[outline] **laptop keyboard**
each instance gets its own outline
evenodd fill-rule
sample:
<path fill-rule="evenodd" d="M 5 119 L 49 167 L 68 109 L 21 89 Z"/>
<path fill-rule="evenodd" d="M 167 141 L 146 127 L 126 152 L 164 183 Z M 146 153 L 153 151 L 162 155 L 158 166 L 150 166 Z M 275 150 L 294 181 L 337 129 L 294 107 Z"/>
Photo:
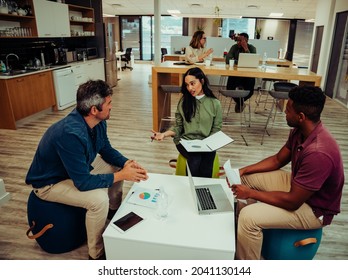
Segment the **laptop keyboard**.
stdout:
<path fill-rule="evenodd" d="M 196 191 L 198 199 L 200 202 L 200 203 L 202 210 L 206 210 L 217 209 L 212 196 L 208 188 L 197 188 Z"/>

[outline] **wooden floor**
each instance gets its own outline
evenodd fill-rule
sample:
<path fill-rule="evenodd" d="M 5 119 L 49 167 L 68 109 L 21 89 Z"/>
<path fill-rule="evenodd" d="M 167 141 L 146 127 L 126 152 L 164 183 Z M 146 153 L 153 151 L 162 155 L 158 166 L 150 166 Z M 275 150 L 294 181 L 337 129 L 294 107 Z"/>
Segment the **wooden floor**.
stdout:
<path fill-rule="evenodd" d="M 88 254 L 86 245 L 71 252 L 57 255 L 44 252 L 35 241 L 26 238 L 26 231 L 28 227 L 26 205 L 31 188 L 24 183 L 25 176 L 41 136 L 49 126 L 70 112 L 72 108 L 57 112 L 46 111 L 19 122 L 17 130 L 0 130 L 0 178 L 4 179 L 6 189 L 11 195 L 10 201 L 0 207 L 0 259 L 88 259 Z M 151 64 L 136 64 L 133 71 L 127 70 L 121 73 L 118 86 L 114 88 L 113 103 L 111 118 L 108 122 L 108 130 L 111 143 L 127 157 L 139 161 L 150 173 L 157 173 L 172 174 L 174 170 L 168 166 L 168 161 L 178 155 L 171 138 L 161 142 L 150 142 L 152 123 L 152 100 L 151 87 L 148 83 L 151 72 Z M 266 117 L 262 114 L 252 114 L 252 125 L 243 133 L 249 145 L 246 146 L 241 136 L 239 122 L 239 116 L 233 112 L 228 116 L 235 125 L 223 127 L 223 131 L 232 137 L 235 141 L 231 144 L 219 150 L 220 164 L 224 163 L 227 159 L 231 159 L 233 167 L 240 167 L 257 161 L 278 151 L 286 139 L 289 130 L 282 113 L 278 113 L 274 127 L 270 130 L 271 136 L 265 136 L 264 144 L 260 145 L 262 130 Z M 322 241 L 315 259 L 331 260 L 335 259 L 348 260 L 348 187 L 345 183 L 342 201 L 341 214 L 336 217 L 331 225 L 324 229 Z M 348 168 L 348 110 L 341 105 L 328 98 L 322 117 L 323 121 L 337 139 L 342 151 L 346 177 Z M 251 102 L 252 112 L 255 107 L 255 93 Z M 128 191 L 131 184 L 126 181 L 124 193 Z"/>

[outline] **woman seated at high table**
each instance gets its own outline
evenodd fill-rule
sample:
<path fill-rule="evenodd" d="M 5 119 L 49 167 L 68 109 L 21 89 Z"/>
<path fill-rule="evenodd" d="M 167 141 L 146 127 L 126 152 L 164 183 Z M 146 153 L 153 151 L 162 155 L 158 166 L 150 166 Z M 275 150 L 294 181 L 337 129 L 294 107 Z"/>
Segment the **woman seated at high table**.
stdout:
<path fill-rule="evenodd" d="M 213 53 L 213 49 L 212 48 L 206 49 L 205 45 L 206 43 L 207 38 L 204 32 L 205 31 L 196 31 L 193 35 L 189 45 L 185 50 L 185 59 L 186 61 L 191 63 L 202 62 Z"/>
<path fill-rule="evenodd" d="M 182 96 L 178 103 L 175 115 L 175 124 L 164 132 L 157 132 L 152 130 L 153 134 L 151 137 L 154 140 L 161 141 L 168 137 L 172 137 L 177 149 L 181 155 L 185 157 L 189 166 L 192 176 L 212 178 L 212 173 L 214 160 L 216 153 L 215 151 L 209 152 L 188 152 L 179 142 L 181 138 L 188 140 L 203 139 L 221 130 L 222 126 L 222 110 L 220 102 L 215 96 L 210 88 L 208 79 L 200 68 L 196 67 L 190 69 L 184 74 L 181 88 Z"/>

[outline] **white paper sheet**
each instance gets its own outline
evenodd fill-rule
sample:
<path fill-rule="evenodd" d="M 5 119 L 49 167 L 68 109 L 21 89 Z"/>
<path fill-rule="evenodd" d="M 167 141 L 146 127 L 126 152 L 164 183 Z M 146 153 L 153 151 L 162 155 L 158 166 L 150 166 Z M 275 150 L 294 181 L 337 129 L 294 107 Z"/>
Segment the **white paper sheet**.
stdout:
<path fill-rule="evenodd" d="M 220 131 L 202 140 L 189 140 L 181 139 L 180 142 L 188 152 L 209 152 L 217 150 L 230 143 L 234 141 L 234 140 L 224 133 L 224 132 Z"/>
<path fill-rule="evenodd" d="M 240 173 L 239 174 L 239 169 L 232 169 L 231 166 L 230 160 L 227 160 L 223 166 L 226 176 L 227 177 L 230 184 L 230 185 L 237 184 L 241 184 Z M 247 204 L 247 201 L 244 199 L 238 199 L 239 201 L 244 203 Z"/>
<path fill-rule="evenodd" d="M 127 203 L 143 206 L 151 208 L 155 208 L 157 204 L 157 199 L 159 195 L 159 190 L 148 189 L 141 187 L 136 187 L 129 197 L 127 201 Z"/>
<path fill-rule="evenodd" d="M 232 169 L 231 166 L 230 160 L 227 160 L 223 166 L 226 175 L 230 184 L 230 185 L 237 184 L 241 184 L 240 174 L 239 173 L 239 169 Z"/>

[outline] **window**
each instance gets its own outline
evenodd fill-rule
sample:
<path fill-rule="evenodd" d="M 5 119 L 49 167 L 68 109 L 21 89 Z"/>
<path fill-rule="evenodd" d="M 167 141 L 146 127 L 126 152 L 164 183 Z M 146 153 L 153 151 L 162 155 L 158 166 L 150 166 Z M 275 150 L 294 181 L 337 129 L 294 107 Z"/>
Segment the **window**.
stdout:
<path fill-rule="evenodd" d="M 313 34 L 314 24 L 315 23 L 311 22 L 298 21 L 297 23 L 295 41 L 294 51 L 293 58 L 293 63 L 301 67 L 309 67 L 310 53 L 312 41 Z"/>
<path fill-rule="evenodd" d="M 235 35 L 236 34 L 244 32 L 248 34 L 249 35 L 249 39 L 254 39 L 256 20 L 255 18 L 249 18 L 233 19 L 227 18 L 229 19 L 223 19 L 222 30 L 222 37 L 227 38 L 229 37 L 230 30 L 234 30 Z"/>
<path fill-rule="evenodd" d="M 154 46 L 153 37 L 154 31 L 154 16 L 127 17 L 125 16 L 121 18 L 122 39 L 122 48 L 125 49 L 128 47 L 132 47 L 132 51 L 135 59 L 148 60 L 153 60 Z M 161 48 L 167 48 L 169 54 L 171 52 L 170 48 L 171 36 L 174 35 L 183 35 L 183 19 L 178 17 L 166 16 L 161 16 Z"/>

